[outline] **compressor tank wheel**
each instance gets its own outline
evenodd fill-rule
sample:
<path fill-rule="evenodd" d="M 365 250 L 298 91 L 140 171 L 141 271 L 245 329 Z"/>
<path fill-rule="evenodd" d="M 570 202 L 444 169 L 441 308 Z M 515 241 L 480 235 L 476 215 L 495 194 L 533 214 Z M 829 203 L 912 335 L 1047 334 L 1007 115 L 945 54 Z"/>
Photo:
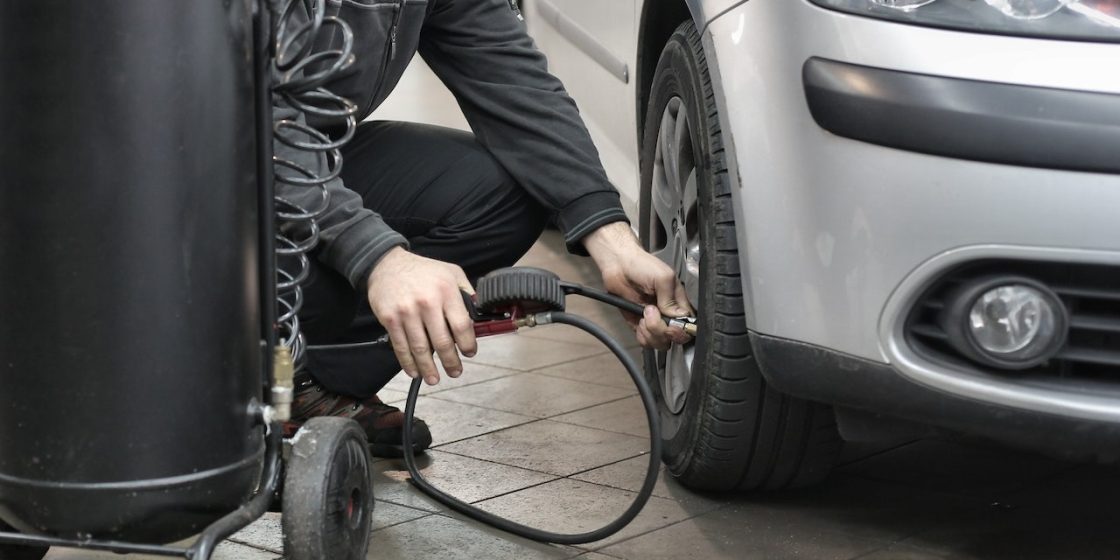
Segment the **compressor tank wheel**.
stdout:
<path fill-rule="evenodd" d="M 366 557 L 374 503 L 371 473 L 371 460 L 367 449 L 366 436 L 357 423 L 350 419 L 331 417 L 310 419 L 292 438 L 283 491 L 283 511 L 282 522 L 285 556 L 289 560 L 362 560 Z"/>

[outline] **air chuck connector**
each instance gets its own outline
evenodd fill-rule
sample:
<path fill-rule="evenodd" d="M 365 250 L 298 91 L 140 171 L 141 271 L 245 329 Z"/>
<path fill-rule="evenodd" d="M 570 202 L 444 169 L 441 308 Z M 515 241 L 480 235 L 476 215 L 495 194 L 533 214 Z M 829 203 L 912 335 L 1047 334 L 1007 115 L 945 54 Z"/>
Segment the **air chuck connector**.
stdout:
<path fill-rule="evenodd" d="M 464 296 L 476 325 L 476 334 L 486 335 L 510 332 L 523 327 L 531 327 L 551 323 L 550 312 L 565 312 L 567 295 L 579 295 L 596 300 L 640 317 L 644 312 L 644 306 L 603 291 L 561 280 L 556 274 L 546 270 L 530 267 L 512 267 L 495 271 L 481 278 L 478 283 L 477 297 Z M 670 327 L 676 327 L 693 337 L 697 336 L 699 328 L 695 317 L 673 317 L 663 316 L 662 320 Z"/>
<path fill-rule="evenodd" d="M 692 317 L 685 317 L 683 318 L 669 318 L 667 321 L 668 326 L 680 328 L 687 334 L 694 337 L 698 334 L 698 327 L 696 323 L 696 319 Z"/>
<path fill-rule="evenodd" d="M 290 349 L 285 346 L 281 345 L 274 348 L 273 374 L 273 383 L 271 391 L 271 406 L 272 410 L 271 419 L 275 421 L 286 422 L 291 419 L 291 407 L 294 396 L 294 366 Z"/>

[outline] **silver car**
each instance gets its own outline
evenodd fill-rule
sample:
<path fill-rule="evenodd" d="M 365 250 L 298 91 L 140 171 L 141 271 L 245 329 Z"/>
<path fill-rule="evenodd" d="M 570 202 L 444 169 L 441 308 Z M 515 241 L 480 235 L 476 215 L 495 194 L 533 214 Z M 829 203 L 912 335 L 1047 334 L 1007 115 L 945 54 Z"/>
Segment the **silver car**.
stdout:
<path fill-rule="evenodd" d="M 775 489 L 817 482 L 829 472 L 841 442 L 951 430 L 967 432 L 1076 459 L 1117 461 L 1120 451 L 1120 0 L 525 0 L 530 31 L 580 106 L 644 243 L 677 270 L 700 314 L 701 334 L 695 343 L 645 357 L 661 403 L 667 466 L 683 483 L 701 489 Z"/>

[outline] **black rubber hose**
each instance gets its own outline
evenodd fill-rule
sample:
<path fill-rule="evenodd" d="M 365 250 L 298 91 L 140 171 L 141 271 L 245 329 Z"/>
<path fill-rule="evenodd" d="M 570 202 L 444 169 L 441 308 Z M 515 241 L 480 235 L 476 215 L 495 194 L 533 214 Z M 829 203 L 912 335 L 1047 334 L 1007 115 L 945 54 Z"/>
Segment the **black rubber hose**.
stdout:
<path fill-rule="evenodd" d="M 560 285 L 565 294 L 571 294 L 578 295 L 604 303 L 641 317 L 644 313 L 645 306 L 632 302 L 621 297 L 604 291 L 594 289 L 583 285 L 561 281 Z M 666 322 L 670 319 L 665 318 Z"/>
<path fill-rule="evenodd" d="M 563 312 L 553 312 L 540 315 L 551 316 L 551 322 L 570 325 L 588 332 L 609 348 L 624 366 L 636 386 L 645 409 L 650 432 L 651 445 L 648 470 L 642 487 L 628 509 L 614 521 L 597 530 L 576 534 L 557 533 L 526 526 L 490 513 L 457 499 L 436 488 L 423 478 L 417 467 L 412 442 L 415 409 L 422 381 L 418 378 L 412 381 L 406 403 L 403 439 L 405 464 L 411 477 L 411 483 L 423 492 L 450 508 L 468 517 L 512 534 L 540 542 L 570 545 L 584 544 L 604 539 L 616 533 L 630 523 L 643 508 L 651 496 L 660 471 L 662 444 L 658 408 L 651 389 L 642 374 L 642 370 L 628 354 L 623 346 L 598 325 L 582 317 Z"/>

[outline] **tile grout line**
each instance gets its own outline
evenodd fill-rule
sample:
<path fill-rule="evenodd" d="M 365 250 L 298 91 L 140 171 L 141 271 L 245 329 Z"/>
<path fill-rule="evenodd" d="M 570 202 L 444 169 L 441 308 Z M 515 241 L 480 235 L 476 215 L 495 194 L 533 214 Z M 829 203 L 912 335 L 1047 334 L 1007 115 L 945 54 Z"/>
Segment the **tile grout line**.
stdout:
<path fill-rule="evenodd" d="M 568 360 L 542 365 L 529 369 L 514 369 L 507 365 L 492 364 L 480 361 L 473 357 L 479 364 L 497 368 L 517 371 L 521 373 L 533 373 L 538 369 L 555 367 L 568 364 L 582 360 L 601 356 L 610 353 L 609 348 L 594 354 L 582 356 Z M 552 341 L 564 344 L 569 344 L 577 346 L 586 347 L 586 346 L 574 343 L 567 343 L 559 341 Z M 541 339 L 533 339 L 540 341 Z"/>
<path fill-rule="evenodd" d="M 430 449 L 439 449 L 445 446 L 492 434 L 511 429 L 528 425 L 545 419 L 529 417 L 527 421 L 495 429 L 481 433 L 446 442 L 431 446 Z M 452 402 L 450 401 L 442 401 L 445 402 Z"/>
<path fill-rule="evenodd" d="M 594 381 L 590 381 L 573 379 L 554 374 L 549 373 L 542 371 L 533 371 L 528 373 L 533 373 L 544 376 L 559 379 L 576 382 L 586 383 L 592 385 L 621 389 L 630 389 L 634 388 L 632 383 L 625 387 L 621 387 L 604 383 L 599 383 Z M 544 369 L 553 369 L 551 367 Z"/>
<path fill-rule="evenodd" d="M 455 387 L 447 387 L 440 389 L 433 389 L 426 393 L 420 394 L 421 397 L 429 397 L 438 394 L 462 388 L 469 387 L 520 375 L 530 372 L 517 370 L 496 366 L 481 364 L 488 368 L 499 369 L 509 373 L 496 377 L 462 384 Z M 386 390 L 401 392 L 407 396 L 409 390 L 408 386 L 403 390 L 384 387 Z M 460 378 L 464 375 L 470 375 L 465 370 Z M 403 370 L 397 374 L 398 375 L 403 375 Z M 443 374 L 441 374 L 441 379 L 443 378 Z M 411 383 L 411 377 L 408 382 Z"/>
<path fill-rule="evenodd" d="M 896 446 L 885 449 L 879 450 L 868 455 L 842 463 L 837 463 L 834 468 L 839 469 L 846 467 L 852 466 L 867 460 L 873 459 L 882 455 L 899 450 L 923 440 L 919 439 L 903 442 Z"/>
<path fill-rule="evenodd" d="M 272 554 L 283 555 L 283 551 L 278 551 L 253 543 L 243 541 L 236 538 L 236 534 L 226 539 L 226 541 L 232 543 L 254 549 L 260 551 Z"/>
<path fill-rule="evenodd" d="M 496 465 L 518 469 L 552 477 L 556 477 L 556 479 L 565 478 L 565 476 L 557 474 L 519 466 L 506 464 L 491 460 L 476 457 L 441 449 L 441 452 L 460 457 L 488 463 Z"/>
<path fill-rule="evenodd" d="M 428 398 L 460 405 L 471 406 L 491 411 L 515 415 L 533 419 L 538 421 L 541 420 L 550 420 L 556 417 L 583 411 L 599 406 L 614 403 L 621 400 L 634 397 L 636 394 L 631 394 L 605 401 L 604 401 L 548 416 L 530 416 L 522 413 L 509 411 L 471 403 L 464 403 L 440 397 L 437 395 L 429 395 Z M 577 381 L 565 380 L 574 383 L 583 383 Z M 572 424 L 564 422 L 560 422 L 571 426 Z M 609 432 L 611 430 L 600 430 Z M 416 413 L 420 413 L 419 409 Z M 524 372 L 528 373 L 532 372 Z"/>
<path fill-rule="evenodd" d="M 370 538 L 372 539 L 376 533 L 390 528 L 399 526 L 404 524 L 422 520 L 432 516 L 433 515 L 438 515 L 438 512 L 432 512 L 421 510 L 415 510 L 415 508 L 408 508 L 416 511 L 420 511 L 424 514 L 415 518 L 385 525 L 376 529 L 372 529 L 370 533 Z M 401 504 L 386 501 L 386 502 L 399 507 L 408 507 Z"/>

